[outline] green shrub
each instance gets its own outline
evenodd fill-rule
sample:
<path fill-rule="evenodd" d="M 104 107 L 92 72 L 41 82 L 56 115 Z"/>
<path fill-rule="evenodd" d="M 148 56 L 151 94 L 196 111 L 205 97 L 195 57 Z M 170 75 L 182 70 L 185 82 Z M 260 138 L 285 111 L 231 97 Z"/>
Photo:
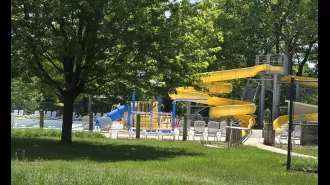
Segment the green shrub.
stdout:
<path fill-rule="evenodd" d="M 11 134 L 12 137 L 29 137 L 33 138 L 38 137 L 60 137 L 61 135 L 61 130 L 55 129 L 34 129 L 30 128 L 32 129 L 12 129 Z M 98 132 L 94 132 L 76 131 L 72 131 L 72 135 L 73 137 L 82 138 L 104 138 L 106 137 L 102 134 Z"/>

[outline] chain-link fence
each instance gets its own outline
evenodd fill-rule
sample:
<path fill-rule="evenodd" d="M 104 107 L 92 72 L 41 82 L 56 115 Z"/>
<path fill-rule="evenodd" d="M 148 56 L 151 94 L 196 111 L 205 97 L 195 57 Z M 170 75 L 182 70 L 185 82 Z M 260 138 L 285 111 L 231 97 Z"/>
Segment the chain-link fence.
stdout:
<path fill-rule="evenodd" d="M 282 117 L 284 121 L 279 130 L 276 131 L 276 138 L 277 142 L 276 146 L 283 149 L 286 149 L 288 153 L 287 164 L 287 168 L 295 170 L 313 172 L 317 173 L 318 169 L 318 103 L 317 99 L 318 95 L 317 84 L 317 80 L 296 80 L 293 78 L 290 83 L 284 84 L 291 87 L 290 100 L 287 101 L 289 110 L 288 115 Z"/>

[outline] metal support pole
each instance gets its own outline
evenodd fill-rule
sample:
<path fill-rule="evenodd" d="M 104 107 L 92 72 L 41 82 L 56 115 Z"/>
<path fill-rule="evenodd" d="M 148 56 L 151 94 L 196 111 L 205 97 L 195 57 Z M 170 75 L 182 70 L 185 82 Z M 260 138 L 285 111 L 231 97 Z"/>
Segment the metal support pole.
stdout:
<path fill-rule="evenodd" d="M 127 127 L 126 125 L 128 132 L 130 130 L 131 126 L 132 125 L 133 125 L 133 120 L 131 120 L 132 115 L 131 117 L 132 113 L 132 108 L 129 104 L 128 108 L 127 121 Z M 132 124 L 131 123 L 132 121 Z"/>
<path fill-rule="evenodd" d="M 296 89 L 296 93 L 295 100 L 296 102 L 300 102 L 300 95 L 299 97 L 300 93 L 300 82 L 295 82 Z"/>
<path fill-rule="evenodd" d="M 150 128 L 150 132 L 152 132 L 153 126 L 153 107 L 154 109 L 153 105 L 153 101 L 152 99 L 150 106 L 150 118 L 149 116 L 150 120 L 150 124 L 149 122 Z M 154 99 L 154 97 L 151 98 Z"/>
<path fill-rule="evenodd" d="M 278 74 L 274 73 L 276 74 L 273 74 L 273 94 L 272 111 L 272 122 L 276 119 L 278 118 L 279 114 L 279 89 L 278 78 Z"/>
<path fill-rule="evenodd" d="M 176 111 L 176 101 L 173 101 L 172 104 L 172 131 L 174 131 L 175 125 Z"/>
<path fill-rule="evenodd" d="M 132 119 L 131 112 L 134 111 L 135 111 L 136 94 L 135 90 L 134 92 L 133 90 L 132 97 L 132 106 L 130 110 L 129 112 L 128 110 L 128 123 L 130 126 L 128 128 L 129 130 L 131 125 L 135 125 L 134 123 L 134 119 Z"/>
<path fill-rule="evenodd" d="M 157 100 L 158 102 L 158 111 L 157 109 L 158 113 L 158 120 L 157 120 L 159 127 L 160 125 L 160 119 L 161 105 L 161 101 L 162 101 L 161 97 L 158 96 Z"/>
<path fill-rule="evenodd" d="M 89 131 L 93 131 L 93 114 L 91 109 L 92 105 L 92 95 L 89 95 L 88 108 L 88 113 L 90 117 L 89 118 Z"/>
<path fill-rule="evenodd" d="M 40 123 L 40 128 L 44 128 L 44 111 L 42 110 L 39 111 L 40 120 L 39 125 Z"/>
<path fill-rule="evenodd" d="M 89 131 L 91 131 L 92 133 L 93 129 L 93 113 L 91 110 L 89 113 Z"/>
<path fill-rule="evenodd" d="M 260 100 L 259 116 L 259 126 L 260 124 L 259 128 L 263 128 L 264 113 L 264 109 L 265 93 L 265 80 L 262 80 L 261 83 L 261 90 L 260 97 L 259 102 Z"/>
<path fill-rule="evenodd" d="M 287 170 L 290 170 L 291 166 L 291 154 L 292 148 L 291 137 L 291 133 L 293 129 L 293 109 L 294 93 L 294 78 L 292 75 L 291 80 L 291 91 L 290 104 L 289 121 L 288 142 L 287 159 Z"/>
<path fill-rule="evenodd" d="M 140 116 L 142 115 L 138 114 L 135 116 L 137 117 L 136 122 L 136 139 L 139 139 L 140 137 L 140 125 L 141 117 Z"/>
<path fill-rule="evenodd" d="M 187 122 L 189 125 L 190 127 L 190 119 L 189 119 L 191 116 L 191 102 L 187 101 L 186 104 L 187 104 L 186 109 L 187 118 Z"/>
<path fill-rule="evenodd" d="M 184 115 L 183 130 L 183 141 L 186 141 L 187 139 L 187 121 L 188 123 L 187 115 Z"/>

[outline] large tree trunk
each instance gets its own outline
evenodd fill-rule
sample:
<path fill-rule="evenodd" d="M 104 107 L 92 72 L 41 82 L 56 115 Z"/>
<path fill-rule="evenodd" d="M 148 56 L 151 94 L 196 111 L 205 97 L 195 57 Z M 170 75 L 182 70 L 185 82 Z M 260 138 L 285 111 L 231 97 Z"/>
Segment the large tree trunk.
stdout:
<path fill-rule="evenodd" d="M 68 92 L 64 93 L 64 110 L 63 119 L 62 130 L 61 141 L 59 141 L 63 144 L 71 144 L 72 142 L 72 127 L 73 113 L 74 103 L 77 96 L 73 92 L 67 91 Z"/>
<path fill-rule="evenodd" d="M 303 68 L 304 66 L 307 62 L 311 52 L 311 50 L 314 44 L 314 42 L 311 42 L 309 45 L 309 47 L 306 52 L 303 60 L 299 65 L 298 68 L 298 73 L 297 71 L 296 76 L 302 76 L 303 72 Z"/>
<path fill-rule="evenodd" d="M 85 97 L 83 98 L 84 104 L 84 113 L 83 111 L 84 115 L 86 114 L 87 116 L 88 112 L 88 109 L 89 99 Z"/>
<path fill-rule="evenodd" d="M 276 41 L 275 46 L 276 50 L 276 54 L 279 54 L 280 52 L 279 40 L 279 36 L 276 36 Z"/>

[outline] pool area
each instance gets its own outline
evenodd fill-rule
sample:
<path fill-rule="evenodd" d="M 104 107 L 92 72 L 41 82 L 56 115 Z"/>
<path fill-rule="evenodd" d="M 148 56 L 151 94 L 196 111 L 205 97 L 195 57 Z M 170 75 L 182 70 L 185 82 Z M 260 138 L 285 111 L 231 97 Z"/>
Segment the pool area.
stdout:
<path fill-rule="evenodd" d="M 14 128 L 39 128 L 39 119 L 20 118 L 14 118 Z M 61 129 L 62 127 L 62 119 L 59 119 L 55 120 L 44 120 L 44 128 Z M 82 125 L 82 121 L 76 120 L 74 120 L 72 124 L 72 130 L 83 130 Z"/>

